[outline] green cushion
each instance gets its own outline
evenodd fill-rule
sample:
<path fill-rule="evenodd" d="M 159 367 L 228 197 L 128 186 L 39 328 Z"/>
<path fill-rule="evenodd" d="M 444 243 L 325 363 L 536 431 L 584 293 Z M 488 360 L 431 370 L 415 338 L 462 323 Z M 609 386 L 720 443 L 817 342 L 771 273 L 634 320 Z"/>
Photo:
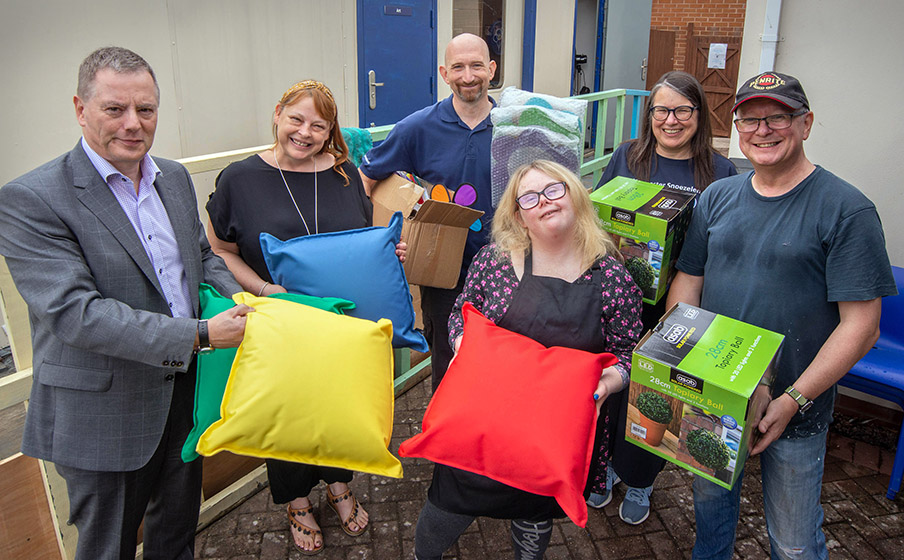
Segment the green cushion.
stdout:
<path fill-rule="evenodd" d="M 189 462 L 199 457 L 196 451 L 197 443 L 200 437 L 209 426 L 221 418 L 220 409 L 225 389 L 237 349 L 230 348 L 217 350 L 197 356 L 197 375 L 193 416 L 194 425 L 186 440 L 182 450 L 182 461 Z M 348 300 L 337 298 L 324 298 L 295 294 L 275 294 L 270 297 L 293 302 L 340 314 L 355 307 L 354 303 Z M 237 305 L 232 299 L 222 296 L 211 286 L 201 283 L 199 293 L 202 319 L 208 319 Z"/>

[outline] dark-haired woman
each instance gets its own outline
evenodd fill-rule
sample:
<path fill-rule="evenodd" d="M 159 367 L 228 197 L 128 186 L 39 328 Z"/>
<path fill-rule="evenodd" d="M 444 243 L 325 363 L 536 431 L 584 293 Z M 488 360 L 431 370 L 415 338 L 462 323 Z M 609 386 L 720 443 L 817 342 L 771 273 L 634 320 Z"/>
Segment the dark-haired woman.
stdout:
<path fill-rule="evenodd" d="M 652 88 L 646 104 L 639 138 L 626 142 L 617 148 L 603 174 L 598 188 L 617 176 L 633 178 L 665 186 L 677 190 L 699 194 L 713 181 L 738 173 L 733 164 L 713 149 L 709 109 L 702 86 L 693 76 L 684 72 L 674 71 L 664 74 Z M 653 481 L 666 463 L 662 459 L 624 440 L 627 405 L 627 389 L 609 400 L 610 413 L 617 418 L 612 443 L 612 459 L 609 465 L 605 494 L 591 494 L 587 504 L 600 509 L 611 501 L 612 487 L 620 481 L 628 486 L 624 501 L 619 507 L 619 515 L 624 522 L 635 525 L 644 522 L 649 514 Z M 655 305 L 644 304 L 642 317 L 645 331 L 653 328 L 665 310 L 665 296 Z"/>

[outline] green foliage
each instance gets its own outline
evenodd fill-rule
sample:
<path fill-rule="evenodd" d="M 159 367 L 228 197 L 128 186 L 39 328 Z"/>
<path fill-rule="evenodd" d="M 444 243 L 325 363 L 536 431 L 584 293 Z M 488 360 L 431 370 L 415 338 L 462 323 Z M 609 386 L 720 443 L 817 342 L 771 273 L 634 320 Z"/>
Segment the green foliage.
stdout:
<path fill-rule="evenodd" d="M 719 470 L 725 468 L 729 462 L 730 456 L 729 448 L 716 434 L 703 428 L 699 428 L 690 432 L 687 436 L 686 441 L 688 452 L 701 464 L 715 470 Z"/>
<path fill-rule="evenodd" d="M 652 287 L 656 273 L 653 267 L 644 259 L 637 257 L 630 257 L 625 261 L 625 266 L 638 286 L 642 290 L 646 290 Z"/>
<path fill-rule="evenodd" d="M 668 424 L 672 419 L 672 411 L 670 406 L 666 399 L 661 394 L 654 392 L 646 391 L 637 396 L 637 408 L 641 413 L 652 421 L 664 424 Z"/>

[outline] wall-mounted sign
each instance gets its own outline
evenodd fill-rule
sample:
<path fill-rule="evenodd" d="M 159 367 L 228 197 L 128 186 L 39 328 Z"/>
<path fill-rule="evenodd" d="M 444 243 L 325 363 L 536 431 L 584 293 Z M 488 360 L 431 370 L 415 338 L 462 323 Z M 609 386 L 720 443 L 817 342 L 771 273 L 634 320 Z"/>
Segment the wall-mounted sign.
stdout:
<path fill-rule="evenodd" d="M 711 43 L 709 48 L 708 61 L 708 68 L 721 69 L 725 69 L 726 65 L 727 47 L 728 45 L 724 43 Z"/>
<path fill-rule="evenodd" d="M 384 5 L 384 15 L 393 16 L 412 16 L 412 6 L 392 5 Z"/>

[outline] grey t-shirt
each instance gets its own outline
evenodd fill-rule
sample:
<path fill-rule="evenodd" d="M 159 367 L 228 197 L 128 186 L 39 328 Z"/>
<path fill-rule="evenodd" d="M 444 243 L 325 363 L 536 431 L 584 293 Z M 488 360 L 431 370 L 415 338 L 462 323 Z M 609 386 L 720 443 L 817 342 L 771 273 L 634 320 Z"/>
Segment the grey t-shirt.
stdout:
<path fill-rule="evenodd" d="M 896 293 L 881 224 L 874 204 L 853 186 L 818 166 L 810 175 L 788 193 L 775 197 L 762 197 L 751 187 L 752 172 L 716 181 L 700 195 L 677 267 L 688 275 L 703 276 L 702 308 L 786 335 L 772 393 L 777 398 L 806 369 L 839 322 L 838 301 L 863 301 Z M 804 437 L 826 430 L 831 418 L 836 390 L 834 386 L 815 399 L 814 405 L 804 415 L 794 415 L 782 437 Z"/>

